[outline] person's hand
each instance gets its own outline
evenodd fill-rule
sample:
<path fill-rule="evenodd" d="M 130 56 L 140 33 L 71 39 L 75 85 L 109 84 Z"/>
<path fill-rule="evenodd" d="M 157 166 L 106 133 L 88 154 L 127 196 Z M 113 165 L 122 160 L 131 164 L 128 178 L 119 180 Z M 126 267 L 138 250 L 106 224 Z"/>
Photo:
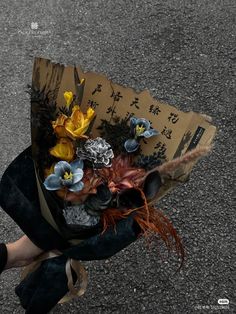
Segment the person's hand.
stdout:
<path fill-rule="evenodd" d="M 5 265 L 5 270 L 10 268 L 27 266 L 28 265 L 35 260 L 35 258 L 39 256 L 44 251 L 38 247 L 25 235 L 18 240 L 12 243 L 7 244 L 8 257 L 6 267 Z"/>

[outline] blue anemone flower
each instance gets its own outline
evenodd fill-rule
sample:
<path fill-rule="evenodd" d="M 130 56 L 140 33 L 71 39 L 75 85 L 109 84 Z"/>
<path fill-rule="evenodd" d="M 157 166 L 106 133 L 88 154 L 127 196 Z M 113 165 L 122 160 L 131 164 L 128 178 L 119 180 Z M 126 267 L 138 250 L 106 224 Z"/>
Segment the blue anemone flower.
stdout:
<path fill-rule="evenodd" d="M 125 141 L 124 146 L 127 152 L 133 152 L 137 150 L 140 144 L 139 143 L 139 139 L 143 137 L 145 138 L 149 138 L 155 135 L 161 134 L 158 131 L 152 128 L 149 121 L 143 118 L 138 118 L 132 117 L 130 120 L 130 126 L 132 138 Z"/>
<path fill-rule="evenodd" d="M 65 161 L 60 161 L 55 165 L 54 170 L 54 174 L 49 175 L 45 180 L 44 182 L 44 186 L 45 186 L 47 190 L 58 190 L 64 187 L 67 187 L 69 191 L 73 192 L 77 192 L 83 189 L 84 185 L 84 184 L 81 180 L 83 177 L 83 161 L 79 159 L 78 159 L 74 161 L 70 163 L 69 163 Z"/>

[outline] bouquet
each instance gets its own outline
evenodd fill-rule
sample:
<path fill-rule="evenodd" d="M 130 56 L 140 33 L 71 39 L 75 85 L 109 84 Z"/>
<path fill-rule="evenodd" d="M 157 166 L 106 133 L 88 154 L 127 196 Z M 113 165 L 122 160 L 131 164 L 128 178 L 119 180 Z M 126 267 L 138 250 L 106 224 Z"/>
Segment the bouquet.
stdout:
<path fill-rule="evenodd" d="M 115 84 L 102 75 L 90 72 L 84 73 L 80 67 L 55 64 L 46 59 L 35 58 L 32 84 L 29 89 L 31 97 L 31 115 L 32 147 L 20 157 L 21 166 L 29 167 L 26 161 L 32 160 L 27 173 L 32 175 L 34 189 L 33 196 L 37 195 L 37 210 L 32 209 L 31 214 L 32 229 L 22 218 L 11 211 L 6 199 L 4 208 L 37 245 L 49 253 L 25 271 L 24 278 L 16 290 L 24 307 L 28 309 L 28 313 L 35 311 L 40 302 L 40 312 L 47 298 L 47 311 L 58 302 L 69 289 L 73 295 L 81 295 L 86 289 L 86 275 L 78 260 L 90 260 L 110 257 L 141 236 L 151 239 L 161 238 L 169 249 L 174 248 L 184 262 L 184 251 L 180 238 L 168 218 L 155 206 L 158 200 L 179 184 L 186 182 L 193 167 L 199 158 L 207 154 L 211 149 L 211 145 L 216 129 L 211 123 L 210 117 L 192 112 L 185 113 L 154 99 L 148 91 L 136 92 L 132 89 Z M 49 279 L 60 269 L 60 282 L 57 291 Z M 81 288 L 78 292 L 73 285 L 80 278 Z M 44 294 L 34 293 L 37 286 L 43 287 Z M 48 271 L 46 265 L 53 265 L 53 270 Z M 23 195 L 30 198 L 28 189 Z M 4 185 L 10 185 L 5 176 Z"/>

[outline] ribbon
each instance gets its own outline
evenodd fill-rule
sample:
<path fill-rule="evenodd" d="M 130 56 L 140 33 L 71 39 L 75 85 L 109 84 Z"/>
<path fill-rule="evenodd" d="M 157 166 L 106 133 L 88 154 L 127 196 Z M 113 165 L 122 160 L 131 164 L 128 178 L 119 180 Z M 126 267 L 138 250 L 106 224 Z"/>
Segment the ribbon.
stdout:
<path fill-rule="evenodd" d="M 77 260 L 73 260 L 75 259 L 68 258 L 65 266 L 65 270 L 67 277 L 67 283 L 69 291 L 58 303 L 62 304 L 63 303 L 67 302 L 74 298 L 82 296 L 85 293 L 88 283 L 87 273 L 83 265 Z M 62 255 L 63 253 L 57 250 L 53 250 L 42 254 L 33 262 L 24 268 L 21 273 L 21 280 L 22 280 L 30 273 L 34 272 L 41 264 L 44 260 L 56 257 Z M 74 285 L 73 281 L 72 270 L 71 271 L 72 268 L 75 272 L 77 276 L 77 279 Z M 79 288 L 77 287 L 79 284 Z"/>

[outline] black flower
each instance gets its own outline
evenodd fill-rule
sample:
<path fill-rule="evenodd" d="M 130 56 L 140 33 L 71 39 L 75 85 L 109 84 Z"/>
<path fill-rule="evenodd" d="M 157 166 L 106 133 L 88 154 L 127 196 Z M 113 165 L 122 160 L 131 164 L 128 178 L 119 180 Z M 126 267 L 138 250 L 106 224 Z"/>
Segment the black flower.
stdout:
<path fill-rule="evenodd" d="M 83 147 L 77 149 L 77 156 L 78 156 L 82 159 L 86 159 L 93 163 L 94 168 L 110 167 L 112 162 L 112 158 L 114 158 L 114 154 L 109 143 L 108 143 L 103 139 L 99 137 L 98 137 L 94 139 L 88 139 L 85 143 Z"/>

